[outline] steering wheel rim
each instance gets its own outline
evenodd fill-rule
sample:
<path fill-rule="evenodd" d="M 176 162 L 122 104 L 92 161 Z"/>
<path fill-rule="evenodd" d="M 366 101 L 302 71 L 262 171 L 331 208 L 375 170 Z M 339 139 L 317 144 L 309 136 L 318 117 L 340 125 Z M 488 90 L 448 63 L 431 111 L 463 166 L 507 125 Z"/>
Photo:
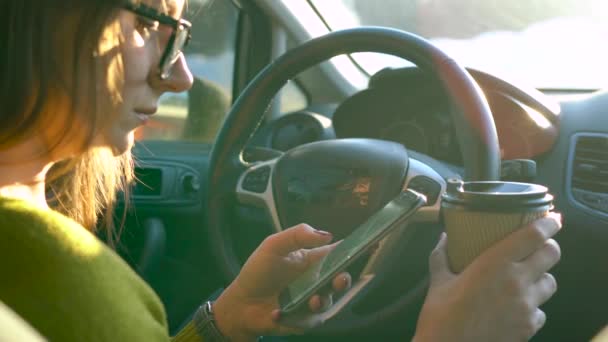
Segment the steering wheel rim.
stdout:
<path fill-rule="evenodd" d="M 440 80 L 453 107 L 451 113 L 463 157 L 465 168 L 465 180 L 497 180 L 499 175 L 500 156 L 496 130 L 489 106 L 481 90 L 466 70 L 440 50 L 421 37 L 398 30 L 376 27 L 362 27 L 334 32 L 312 40 L 288 52 L 269 65 L 256 76 L 234 103 L 216 139 L 210 155 L 208 179 L 209 188 L 206 193 L 207 221 L 211 253 L 220 263 L 220 273 L 226 281 L 232 281 L 239 271 L 241 266 L 233 247 L 232 239 L 228 230 L 230 208 L 236 203 L 235 192 L 239 176 L 251 165 L 244 161 L 242 155 L 247 142 L 263 119 L 266 109 L 274 97 L 286 82 L 308 68 L 339 55 L 361 52 L 375 52 L 389 54 L 409 60 L 422 69 L 433 74 Z"/>

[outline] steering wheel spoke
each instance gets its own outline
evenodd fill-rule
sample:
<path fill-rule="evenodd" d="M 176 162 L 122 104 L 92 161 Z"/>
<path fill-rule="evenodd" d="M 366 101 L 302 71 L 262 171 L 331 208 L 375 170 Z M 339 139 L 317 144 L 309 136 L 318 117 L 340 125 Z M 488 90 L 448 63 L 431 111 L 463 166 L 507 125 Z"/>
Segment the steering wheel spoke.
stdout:
<path fill-rule="evenodd" d="M 274 198 L 272 178 L 276 165 L 278 159 L 272 159 L 272 160 L 254 164 L 247 169 L 239 178 L 236 191 L 237 199 L 240 203 L 255 206 L 264 209 L 271 220 L 274 231 L 278 232 L 282 230 Z"/>
<path fill-rule="evenodd" d="M 416 159 L 410 158 L 408 174 L 405 182 L 404 189 L 411 189 L 427 196 L 427 205 L 421 208 L 416 214 L 413 220 L 417 222 L 439 222 L 441 200 L 441 196 L 446 190 L 447 182 L 439 173 L 429 166 L 422 162 Z"/>

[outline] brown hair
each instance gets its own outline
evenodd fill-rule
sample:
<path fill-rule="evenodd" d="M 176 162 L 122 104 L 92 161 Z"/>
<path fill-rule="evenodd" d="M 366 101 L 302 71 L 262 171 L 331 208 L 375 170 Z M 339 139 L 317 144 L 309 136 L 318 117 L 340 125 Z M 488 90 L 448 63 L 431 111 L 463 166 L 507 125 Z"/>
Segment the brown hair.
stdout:
<path fill-rule="evenodd" d="M 0 120 L 0 150 L 16 145 L 26 139 L 43 136 L 47 149 L 35 158 L 52 156 L 66 141 L 76 139 L 82 142 L 81 152 L 70 159 L 56 164 L 47 176 L 47 187 L 53 198 L 48 202 L 51 206 L 75 220 L 91 231 L 95 230 L 99 216 L 105 217 L 106 237 L 111 246 L 116 240 L 113 216 L 117 191 L 122 189 L 127 195 L 133 172 L 130 152 L 116 157 L 107 148 L 91 148 L 93 138 L 114 116 L 101 112 L 108 104 L 120 100 L 120 78 L 122 63 L 119 53 L 108 48 L 120 44 L 119 26 L 117 17 L 118 9 L 126 0 L 4 0 L 0 6 Z M 46 127 L 60 127 L 55 131 Z"/>

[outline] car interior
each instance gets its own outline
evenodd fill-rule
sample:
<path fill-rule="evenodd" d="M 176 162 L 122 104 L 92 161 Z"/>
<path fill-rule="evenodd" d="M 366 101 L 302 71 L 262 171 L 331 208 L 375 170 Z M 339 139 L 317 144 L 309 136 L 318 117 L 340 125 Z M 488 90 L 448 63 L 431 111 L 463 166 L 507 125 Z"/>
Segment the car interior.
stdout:
<path fill-rule="evenodd" d="M 376 251 L 348 267 L 354 278 L 375 275 L 349 298 L 334 298 L 344 305 L 321 326 L 288 341 L 359 340 L 364 336 L 388 340 L 412 337 L 428 283 L 428 257 L 443 229 L 440 217 L 440 196 L 450 178 L 531 182 L 547 186 L 554 197 L 555 210 L 563 214 L 564 226 L 556 238 L 562 249 L 562 260 L 552 271 L 558 283 L 558 292 L 543 308 L 549 320 L 533 341 L 582 341 L 592 339 L 608 322 L 608 115 L 608 94 L 601 90 L 608 80 L 606 65 L 591 63 L 606 55 L 603 41 L 590 41 L 594 27 L 583 26 L 580 33 L 596 52 L 594 57 L 566 35 L 555 48 L 566 56 L 579 56 L 565 64 L 539 61 L 532 43 L 521 43 L 522 53 L 510 55 L 514 36 L 504 40 L 505 27 L 493 28 L 501 34 L 490 36 L 493 6 L 484 22 L 484 36 L 469 32 L 455 33 L 448 42 L 439 34 L 425 35 L 423 29 L 442 25 L 440 13 L 453 11 L 453 1 L 382 1 L 383 6 L 364 0 L 321 1 L 263 0 L 190 0 L 187 18 L 193 22 L 193 41 L 184 53 L 195 78 L 193 88 L 186 94 L 164 94 L 159 112 L 149 124 L 138 131 L 134 151 L 137 179 L 131 199 L 118 205 L 117 218 L 126 210 L 118 252 L 154 289 L 165 304 L 171 331 L 176 333 L 204 300 L 215 297 L 234 277 L 248 256 L 267 235 L 302 222 L 333 232 L 337 239 L 345 236 L 407 186 L 426 195 L 429 200 L 418 219 L 403 233 L 385 240 Z M 506 72 L 494 72 L 489 61 L 475 63 L 466 58 L 482 39 L 494 41 L 483 50 L 497 50 L 502 59 L 493 61 Z M 550 82 L 521 82 L 519 77 L 542 67 L 553 68 L 546 76 Z M 586 84 L 567 71 L 572 69 L 598 77 Z M 526 17 L 531 23 L 552 18 L 548 6 L 538 18 Z M 417 22 L 419 31 L 405 32 L 408 20 Z M 566 6 L 555 18 L 574 13 L 575 8 Z M 476 1 L 461 1 L 461 5 L 475 7 Z M 350 26 L 348 21 L 357 16 L 360 20 Z M 512 32 L 525 32 L 521 27 L 512 27 Z M 403 6 L 397 11 L 381 7 Z M 391 11 L 396 18 L 381 17 Z M 519 59 L 530 57 L 529 65 Z"/>

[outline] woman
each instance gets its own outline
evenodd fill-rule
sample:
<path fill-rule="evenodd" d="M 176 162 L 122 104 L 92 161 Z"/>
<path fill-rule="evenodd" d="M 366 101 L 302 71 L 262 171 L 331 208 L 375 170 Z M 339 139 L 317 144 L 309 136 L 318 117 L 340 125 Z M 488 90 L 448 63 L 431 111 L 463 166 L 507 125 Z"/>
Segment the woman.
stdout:
<path fill-rule="evenodd" d="M 0 40 L 1 62 L 0 196 L 0 268 L 4 274 L 0 286 L 0 299 L 49 339 L 65 341 L 169 341 L 165 312 L 156 294 L 113 252 L 91 233 L 99 216 L 111 218 L 116 190 L 124 187 L 132 175 L 130 156 L 134 129 L 143 124 L 155 111 L 161 93 L 186 91 L 192 84 L 192 77 L 181 52 L 189 25 L 180 19 L 186 0 L 4 0 L 0 10 Z M 559 229 L 559 218 L 548 217 L 524 228 L 488 250 L 460 275 L 452 274 L 447 267 L 444 237 L 431 257 L 431 287 L 418 323 L 417 341 L 530 338 L 544 323 L 544 314 L 537 308 L 555 292 L 555 279 L 545 272 L 559 260 L 559 248 L 551 238 Z M 303 224 L 268 237 L 246 262 L 240 274 L 214 303 L 200 307 L 194 319 L 173 339 L 177 340 L 224 339 L 248 341 L 262 335 L 299 333 L 300 329 L 284 325 L 277 307 L 279 292 L 313 261 L 330 251 L 332 235 Z M 313 313 L 325 307 L 325 299 L 314 295 L 308 303 Z M 334 291 L 349 287 L 349 275 L 340 275 L 333 282 Z M 112 219 L 104 223 L 110 240 L 114 237 Z"/>

